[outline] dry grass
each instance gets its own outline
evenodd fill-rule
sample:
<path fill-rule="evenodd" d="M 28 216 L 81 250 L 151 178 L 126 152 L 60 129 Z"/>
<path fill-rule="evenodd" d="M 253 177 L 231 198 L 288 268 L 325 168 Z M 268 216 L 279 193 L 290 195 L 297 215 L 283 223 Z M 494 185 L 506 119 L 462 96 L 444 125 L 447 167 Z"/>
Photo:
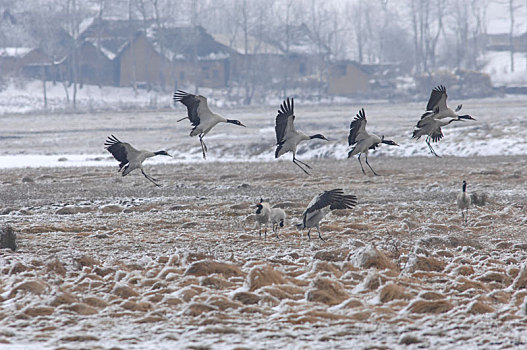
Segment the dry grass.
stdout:
<path fill-rule="evenodd" d="M 216 343 L 234 347 L 258 339 L 267 339 L 270 348 L 287 347 L 292 333 L 300 347 L 328 348 L 360 343 L 373 347 L 420 343 L 436 348 L 458 346 L 493 348 L 524 345 L 526 340 L 505 330 L 524 329 L 527 282 L 524 216 L 526 192 L 523 178 L 513 178 L 506 182 L 492 172 L 526 168 L 525 161 L 516 158 L 494 159 L 416 158 L 378 161 L 379 178 L 356 173 L 348 178 L 335 175 L 350 173 L 348 162 L 318 161 L 314 178 L 305 177 L 287 163 L 202 164 L 182 167 L 185 173 L 179 174 L 179 166 L 159 166 L 154 173 L 169 185 L 161 188 L 145 185 L 140 177 L 113 178 L 107 169 L 88 169 L 97 176 L 82 176 L 87 169 L 45 169 L 52 181 L 37 169 L 2 170 L 0 218 L 18 234 L 18 252 L 3 250 L 0 256 L 0 301 L 2 305 L 0 343 L 35 342 L 60 347 L 71 342 L 85 348 L 100 348 L 109 340 L 119 348 L 132 348 L 143 341 L 172 343 L 173 347 L 201 347 Z M 293 226 L 314 194 L 333 188 L 342 188 L 360 198 L 357 208 L 329 215 L 320 225 L 325 243 L 314 234 L 311 242 Z M 278 234 L 259 238 L 249 217 L 261 196 L 285 209 L 289 223 Z M 486 206 L 471 209 L 468 225 L 464 226 L 453 202 L 461 178 L 466 177 L 487 196 Z M 436 172 L 439 163 L 445 180 L 432 183 L 426 174 Z M 384 345 L 370 342 L 373 337 L 385 339 Z M 473 334 L 486 334 L 478 344 Z M 411 328 L 416 336 L 403 336 Z M 248 179 L 244 174 L 260 174 Z"/>

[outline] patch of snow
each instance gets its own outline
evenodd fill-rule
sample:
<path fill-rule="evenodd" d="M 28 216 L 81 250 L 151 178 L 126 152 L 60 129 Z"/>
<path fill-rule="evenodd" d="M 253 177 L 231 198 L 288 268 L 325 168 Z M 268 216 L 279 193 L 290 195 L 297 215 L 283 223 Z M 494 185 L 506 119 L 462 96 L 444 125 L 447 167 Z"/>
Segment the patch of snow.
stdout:
<path fill-rule="evenodd" d="M 18 57 L 18 58 L 22 57 L 32 50 L 32 48 L 22 47 L 3 47 L 5 48 L 0 48 L 0 57 Z"/>
<path fill-rule="evenodd" d="M 510 51 L 489 51 L 484 58 L 486 64 L 482 71 L 490 75 L 493 86 L 519 86 L 523 87 L 527 86 L 527 53 L 523 52 L 518 52 L 514 53 L 514 72 L 511 72 L 510 57 Z"/>

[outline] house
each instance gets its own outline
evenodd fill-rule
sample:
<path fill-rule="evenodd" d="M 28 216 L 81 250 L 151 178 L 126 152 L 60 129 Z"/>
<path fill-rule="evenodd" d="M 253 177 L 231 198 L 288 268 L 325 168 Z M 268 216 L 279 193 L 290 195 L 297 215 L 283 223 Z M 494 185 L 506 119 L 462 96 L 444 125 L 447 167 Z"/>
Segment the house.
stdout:
<path fill-rule="evenodd" d="M 214 35 L 215 39 L 232 50 L 231 61 L 231 69 L 232 81 L 249 88 L 256 85 L 268 89 L 276 89 L 286 93 L 288 89 L 294 86 L 298 87 L 321 88 L 326 72 L 327 72 L 326 61 L 329 51 L 328 47 L 316 39 L 316 37 L 305 24 L 298 25 L 284 25 L 270 28 L 270 33 L 260 37 L 250 36 L 236 36 L 221 34 Z"/>
<path fill-rule="evenodd" d="M 173 63 L 165 56 L 161 54 L 152 42 L 145 34 L 141 31 L 136 33 L 133 39 L 126 42 L 114 59 L 116 86 L 131 86 L 134 81 L 147 86 L 157 86 L 163 88 L 168 87 L 172 89 L 175 79 Z"/>
<path fill-rule="evenodd" d="M 8 75 L 12 75 L 16 74 L 19 70 L 22 63 L 22 59 L 26 54 L 32 50 L 31 48 L 21 47 L 4 47 L 0 49 L 0 70 L 3 76 Z"/>
<path fill-rule="evenodd" d="M 356 62 L 346 60 L 336 62 L 330 65 L 329 70 L 327 84 L 328 94 L 333 95 L 351 95 L 368 91 L 371 87 L 372 74 L 367 71 L 363 66 Z"/>
<path fill-rule="evenodd" d="M 481 34 L 481 40 L 485 43 L 485 47 L 487 51 L 510 51 L 511 47 L 510 39 L 510 35 L 507 33 L 502 33 L 498 34 Z M 512 37 L 512 45 L 515 52 L 527 52 L 527 32 L 520 35 Z"/>
<path fill-rule="evenodd" d="M 188 83 L 198 86 L 214 88 L 227 87 L 231 77 L 231 58 L 234 53 L 232 49 L 215 40 L 212 35 L 206 32 L 204 28 L 200 26 L 194 27 L 171 27 L 159 29 L 155 27 L 152 31 L 151 38 L 159 52 L 163 52 L 165 56 L 171 60 L 173 64 L 174 74 L 175 79 L 174 84 L 179 85 Z"/>
<path fill-rule="evenodd" d="M 81 43 L 78 54 L 80 67 L 80 78 L 83 82 L 100 85 L 127 86 L 137 85 L 147 87 L 171 85 L 174 78 L 170 60 L 160 54 L 155 46 L 145 34 L 146 30 L 152 25 L 152 21 L 95 19 L 79 36 Z"/>
<path fill-rule="evenodd" d="M 215 41 L 202 27 L 164 27 L 160 29 L 151 21 L 123 20 L 97 20 L 92 22 L 79 37 L 80 45 L 78 51 L 78 58 L 80 66 L 79 79 L 83 82 L 102 85 L 127 86 L 136 85 L 148 87 L 174 88 L 179 84 L 189 84 L 214 88 L 227 86 L 230 78 L 230 49 Z"/>
<path fill-rule="evenodd" d="M 272 36 L 266 39 L 270 43 L 280 49 L 284 56 L 284 61 L 288 66 L 288 75 L 299 78 L 313 76 L 318 79 L 326 68 L 326 62 L 330 52 L 329 47 L 319 39 L 308 27 L 305 23 L 298 25 L 285 25 L 277 27 Z"/>
<path fill-rule="evenodd" d="M 46 79 L 56 75 L 53 66 L 53 60 L 39 48 L 33 48 L 26 54 L 21 58 L 18 72 L 24 76 L 33 78 L 37 79 L 41 79 L 54 80 L 52 79 Z"/>
<path fill-rule="evenodd" d="M 231 80 L 241 84 L 247 80 L 254 84 L 267 86 L 272 84 L 274 78 L 282 74 L 283 68 L 286 65 L 283 51 L 279 48 L 261 38 L 257 38 L 250 35 L 247 36 L 247 42 L 243 36 L 234 37 L 224 34 L 214 34 L 213 37 L 216 41 L 229 48 L 231 52 L 230 57 L 230 72 Z"/>

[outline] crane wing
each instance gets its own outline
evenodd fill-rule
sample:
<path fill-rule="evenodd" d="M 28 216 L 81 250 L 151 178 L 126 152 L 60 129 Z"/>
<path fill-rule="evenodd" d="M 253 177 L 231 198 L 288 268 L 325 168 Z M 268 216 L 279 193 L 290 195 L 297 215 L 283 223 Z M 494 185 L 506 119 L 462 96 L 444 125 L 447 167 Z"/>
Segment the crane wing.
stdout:
<path fill-rule="evenodd" d="M 294 125 L 294 118 L 295 120 L 294 111 L 294 101 L 292 97 L 290 101 L 288 97 L 281 105 L 276 117 L 276 121 L 275 130 L 276 134 L 277 144 L 283 143 L 285 139 L 287 134 L 291 133 L 296 131 Z"/>
<path fill-rule="evenodd" d="M 188 117 L 192 125 L 196 126 L 200 124 L 200 116 L 206 113 L 211 113 L 207 103 L 207 100 L 204 96 L 191 94 L 178 89 L 173 95 L 173 99 L 174 103 L 180 102 L 186 106 L 188 113 Z"/>
<path fill-rule="evenodd" d="M 323 208 L 329 206 L 331 210 L 336 209 L 347 209 L 352 207 L 356 205 L 357 201 L 356 196 L 352 195 L 344 195 L 343 189 L 335 189 L 328 191 L 326 191 L 314 197 L 308 206 L 305 213 L 309 213 Z"/>
<path fill-rule="evenodd" d="M 438 128 L 437 128 L 429 135 L 431 139 L 433 142 L 437 142 L 441 140 L 443 137 L 442 129 L 440 127 Z"/>
<path fill-rule="evenodd" d="M 349 146 L 353 145 L 362 139 L 367 136 L 365 129 L 367 122 L 364 109 L 361 109 L 350 124 L 350 129 L 348 139 Z"/>
<path fill-rule="evenodd" d="M 138 151 L 128 143 L 124 143 L 119 140 L 112 134 L 105 142 L 105 147 L 113 156 L 116 160 L 120 162 L 121 167 L 129 162 L 129 157 L 134 153 Z"/>
<path fill-rule="evenodd" d="M 435 87 L 432 91 L 428 102 L 426 107 L 426 111 L 432 111 L 436 109 L 437 108 L 439 108 L 439 110 L 443 110 L 447 108 L 446 102 L 447 98 L 447 95 L 445 86 L 441 85 Z"/>
<path fill-rule="evenodd" d="M 354 195 L 344 195 L 341 200 L 336 201 L 331 204 L 330 206 L 330 210 L 339 209 L 349 209 L 353 207 L 357 204 L 357 197 Z"/>

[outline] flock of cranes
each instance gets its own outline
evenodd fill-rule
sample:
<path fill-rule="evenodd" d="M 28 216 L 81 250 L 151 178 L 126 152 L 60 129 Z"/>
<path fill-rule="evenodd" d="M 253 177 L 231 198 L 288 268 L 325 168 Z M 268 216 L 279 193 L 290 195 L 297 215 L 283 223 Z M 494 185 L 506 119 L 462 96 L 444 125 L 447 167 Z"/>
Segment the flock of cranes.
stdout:
<path fill-rule="evenodd" d="M 476 120 L 469 115 L 459 115 L 462 105 L 453 110 L 446 106 L 447 95 L 445 86 L 439 85 L 432 90 L 425 112 L 417 123 L 412 135 L 416 139 L 426 135 L 425 141 L 431 153 L 438 157 L 430 142 L 439 142 L 443 137 L 442 128 L 456 121 Z M 308 175 L 311 166 L 296 157 L 297 147 L 302 142 L 315 139 L 330 141 L 320 133 L 309 136 L 295 128 L 294 100 L 287 98 L 280 106 L 275 122 L 276 144 L 275 159 L 289 152 L 292 152 L 292 162 Z M 208 106 L 206 97 L 178 90 L 173 95 L 174 104 L 181 103 L 187 107 L 187 116 L 178 120 L 178 122 L 188 118 L 193 127 L 189 136 L 199 136 L 203 158 L 206 159 L 207 147 L 203 139 L 218 123 L 228 123 L 245 127 L 239 120 L 227 119 L 211 111 Z M 308 229 L 308 238 L 312 228 L 316 228 L 320 239 L 324 241 L 320 232 L 319 223 L 326 214 L 335 209 L 350 209 L 356 205 L 358 199 L 353 195 L 345 195 L 341 188 L 320 193 L 313 198 L 304 212 L 302 222 L 297 225 L 298 229 Z M 398 146 L 396 142 L 366 131 L 366 112 L 362 108 L 351 122 L 347 144 L 352 147 L 348 154 L 348 158 L 357 155 L 363 174 L 366 174 L 360 156 L 365 155 L 365 162 L 376 177 L 378 175 L 368 162 L 368 151 L 374 150 L 382 144 Z M 160 155 L 171 156 L 164 150 L 154 152 L 136 149 L 128 143 L 119 141 L 113 134 L 105 142 L 106 148 L 119 163 L 119 171 L 125 176 L 136 169 L 140 169 L 143 175 L 156 186 L 160 186 L 157 180 L 145 173 L 142 164 L 146 159 Z M 281 208 L 272 208 L 263 199 L 257 204 L 256 219 L 261 237 L 262 224 L 267 235 L 267 225 L 271 224 L 276 235 L 279 227 L 283 227 L 286 214 Z M 456 199 L 466 225 L 470 197 L 466 192 L 466 182 L 463 181 L 462 191 Z"/>

